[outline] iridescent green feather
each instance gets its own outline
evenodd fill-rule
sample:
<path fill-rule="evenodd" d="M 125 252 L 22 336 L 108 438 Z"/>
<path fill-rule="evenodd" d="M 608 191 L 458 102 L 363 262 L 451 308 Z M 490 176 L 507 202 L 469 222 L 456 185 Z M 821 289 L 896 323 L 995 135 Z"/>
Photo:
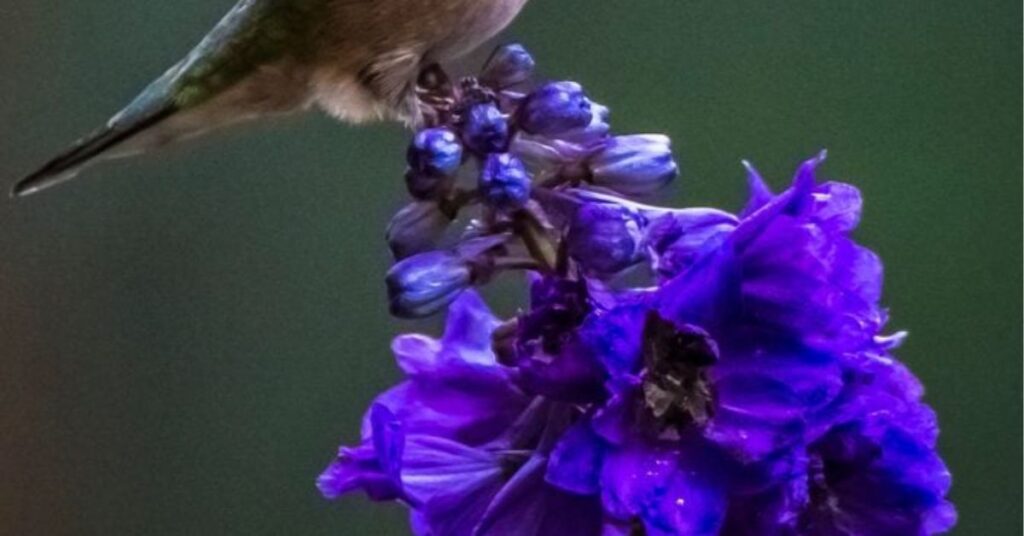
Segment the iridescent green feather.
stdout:
<path fill-rule="evenodd" d="M 328 0 L 242 0 L 184 60 L 179 78 L 174 83 L 175 89 L 174 100 L 179 107 L 188 107 L 198 104 L 236 82 L 257 67 L 273 61 L 284 53 L 301 54 L 309 47 L 304 41 L 309 39 L 308 26 L 317 22 L 328 4 Z"/>
<path fill-rule="evenodd" d="M 168 107 L 187 109 L 201 104 L 239 81 L 255 69 L 272 62 L 285 54 L 302 55 L 310 48 L 308 26 L 317 22 L 330 0 L 241 0 L 182 61 L 154 82 L 115 118 L 115 122 L 131 123 L 160 109 Z"/>

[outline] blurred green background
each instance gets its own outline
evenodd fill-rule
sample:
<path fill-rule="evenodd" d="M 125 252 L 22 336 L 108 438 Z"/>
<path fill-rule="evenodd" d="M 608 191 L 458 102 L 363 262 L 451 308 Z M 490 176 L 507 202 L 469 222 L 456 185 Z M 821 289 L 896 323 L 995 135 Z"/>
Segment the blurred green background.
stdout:
<path fill-rule="evenodd" d="M 355 440 L 361 412 L 373 395 L 398 377 L 388 349 L 389 337 L 410 326 L 388 318 L 383 301 L 383 225 L 405 198 L 401 178 L 405 133 L 395 125 L 350 128 L 314 114 L 273 124 L 246 127 L 144 158 L 93 168 L 79 181 L 17 204 L 0 200 L 0 534 L 405 534 L 405 519 L 399 507 L 372 507 L 357 497 L 331 505 L 320 499 L 312 483 L 340 440 Z M 614 110 L 615 126 L 622 132 L 662 131 L 672 135 L 685 175 L 672 193 L 677 203 L 738 207 L 744 191 L 740 158 L 752 159 L 777 186 L 787 182 L 796 163 L 825 146 L 831 151 L 825 174 L 858 184 L 868 201 L 859 238 L 885 258 L 892 327 L 913 334 L 900 354 L 922 378 L 943 425 L 942 450 L 955 475 L 953 497 L 962 515 L 956 535 L 1020 535 L 1021 499 L 1021 185 L 1021 1 L 821 1 L 535 0 L 503 39 L 523 40 L 535 54 L 545 77 L 574 77 Z M 230 7 L 232 0 L 66 2 L 55 0 L 5 0 L 0 12 L 0 176 L 5 186 L 102 121 L 189 48 Z"/>

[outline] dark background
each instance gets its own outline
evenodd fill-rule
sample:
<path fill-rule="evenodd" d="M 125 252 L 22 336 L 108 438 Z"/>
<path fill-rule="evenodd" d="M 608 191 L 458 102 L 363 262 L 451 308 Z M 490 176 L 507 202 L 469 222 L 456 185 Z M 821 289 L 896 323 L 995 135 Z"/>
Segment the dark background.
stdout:
<path fill-rule="evenodd" d="M 346 127 L 314 114 L 270 125 L 250 126 L 145 158 L 93 168 L 79 181 L 17 204 L 0 200 L 0 534 L 404 534 L 402 510 L 353 498 L 332 505 L 320 499 L 312 483 L 341 439 L 355 440 L 361 412 L 372 396 L 397 378 L 388 348 L 389 338 L 408 325 L 388 318 L 383 302 L 383 225 L 404 199 L 401 177 L 405 134 L 398 126 Z M 825 146 L 831 151 L 825 174 L 859 185 L 868 201 L 859 238 L 885 258 L 892 329 L 909 329 L 912 337 L 899 353 L 921 377 L 943 426 L 941 448 L 954 474 L 953 498 L 962 516 L 956 535 L 1021 534 L 1021 1 L 905 0 L 835 1 L 535 0 L 504 37 L 528 43 L 547 77 L 573 77 L 586 85 L 594 98 L 611 106 L 620 132 L 662 131 L 672 135 L 685 175 L 673 192 L 676 203 L 738 207 L 744 191 L 740 158 L 751 158 L 778 187 L 786 183 L 796 163 Z M 5 0 L 0 9 L 0 180 L 5 185 L 102 121 L 189 48 L 230 6 L 231 0 L 61 2 L 56 0 Z"/>

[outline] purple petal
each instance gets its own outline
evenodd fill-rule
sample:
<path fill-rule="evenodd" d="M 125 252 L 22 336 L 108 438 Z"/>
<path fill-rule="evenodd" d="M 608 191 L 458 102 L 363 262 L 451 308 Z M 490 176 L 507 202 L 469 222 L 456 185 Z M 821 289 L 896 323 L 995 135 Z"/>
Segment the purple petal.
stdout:
<path fill-rule="evenodd" d="M 599 400 L 603 395 L 604 370 L 580 342 L 575 340 L 566 342 L 556 356 L 535 356 L 522 360 L 517 366 L 516 384 L 527 393 L 541 395 L 554 400 L 579 403 L 585 403 Z"/>
<path fill-rule="evenodd" d="M 388 407 L 402 420 L 409 433 L 436 435 L 449 438 L 473 445 L 483 444 L 501 435 L 523 410 L 527 402 L 526 398 L 510 384 L 499 386 L 486 382 L 475 384 L 471 382 L 457 383 L 426 381 L 408 381 L 390 389 L 378 397 L 374 402 Z"/>
<path fill-rule="evenodd" d="M 582 495 L 591 495 L 600 492 L 600 473 L 604 455 L 607 448 L 606 443 L 591 429 L 589 421 L 582 421 L 575 424 L 561 439 L 550 456 L 546 477 L 547 482 L 565 491 Z"/>
<path fill-rule="evenodd" d="M 376 453 L 383 472 L 391 479 L 398 482 L 402 467 L 402 459 L 405 443 L 405 435 L 401 423 L 385 405 L 375 404 L 370 409 L 370 417 L 372 432 L 372 443 Z"/>
<path fill-rule="evenodd" d="M 606 511 L 613 517 L 624 520 L 640 517 L 649 534 L 684 534 L 697 536 L 716 535 L 724 518 L 726 507 L 726 483 L 716 460 L 705 451 L 705 447 L 693 443 L 668 445 L 635 443 L 609 454 L 602 475 L 603 499 Z"/>
<path fill-rule="evenodd" d="M 580 328 L 581 340 L 585 342 L 589 351 L 599 360 L 612 377 L 638 373 L 641 361 L 642 333 L 648 307 L 644 303 L 614 308 L 608 311 L 598 311 L 588 317 Z"/>
<path fill-rule="evenodd" d="M 417 503 L 426 503 L 439 497 L 465 495 L 471 491 L 501 484 L 503 470 L 499 458 L 486 450 L 475 448 L 444 438 L 429 436 L 409 436 L 401 463 L 401 481 L 407 497 Z"/>
<path fill-rule="evenodd" d="M 743 160 L 742 163 L 747 172 L 747 179 L 749 194 L 749 199 L 747 204 L 740 214 L 745 217 L 758 210 L 770 201 L 774 196 L 770 188 L 764 180 L 758 170 L 748 160 Z"/>
<path fill-rule="evenodd" d="M 840 232 L 849 232 L 856 228 L 860 221 L 862 206 L 862 200 L 860 192 L 857 188 L 849 184 L 837 182 L 827 182 L 819 186 L 815 193 L 814 218 L 822 225 L 831 231 Z"/>
<path fill-rule="evenodd" d="M 496 497 L 473 534 L 477 536 L 492 535 L 573 536 L 600 536 L 602 520 L 601 504 L 596 496 L 588 497 L 564 492 L 547 484 L 544 479 L 546 459 L 535 455 L 521 468 Z"/>
<path fill-rule="evenodd" d="M 375 451 L 371 446 L 365 445 L 354 449 L 346 448 L 340 449 L 338 456 L 319 476 L 316 483 L 319 490 L 326 499 L 334 500 L 345 494 L 361 489 L 372 499 L 377 501 L 394 500 L 401 496 L 400 484 L 381 470 Z"/>

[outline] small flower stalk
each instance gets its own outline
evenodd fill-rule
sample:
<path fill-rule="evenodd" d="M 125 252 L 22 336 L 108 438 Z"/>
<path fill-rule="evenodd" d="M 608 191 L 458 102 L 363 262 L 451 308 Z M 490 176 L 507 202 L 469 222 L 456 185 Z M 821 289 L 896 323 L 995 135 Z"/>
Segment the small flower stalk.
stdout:
<path fill-rule="evenodd" d="M 409 507 L 413 534 L 436 536 L 888 536 L 924 536 L 945 533 L 956 523 L 956 510 L 946 498 L 952 480 L 936 448 L 938 423 L 915 376 L 892 355 L 904 334 L 888 334 L 881 300 L 882 264 L 876 255 L 850 237 L 862 214 L 860 193 L 852 185 L 818 179 L 825 153 L 803 162 L 790 185 L 777 194 L 747 162 L 749 201 L 736 213 L 710 208 L 666 208 L 645 204 L 680 174 L 668 137 L 659 134 L 617 135 L 610 126 L 608 109 L 594 102 L 579 84 L 565 81 L 529 85 L 535 61 L 523 47 L 513 44 L 497 50 L 479 78 L 451 84 L 446 106 L 415 136 L 407 152 L 409 194 L 414 198 L 389 224 L 386 239 L 397 261 L 385 277 L 390 308 L 396 317 L 417 318 L 448 311 L 441 337 L 410 334 L 397 337 L 391 349 L 406 378 L 371 402 L 358 446 L 343 446 L 316 483 L 328 500 L 359 490 L 374 500 L 398 501 Z M 474 289 L 506 273 L 520 273 L 529 280 L 530 299 L 516 316 L 498 319 Z"/>

